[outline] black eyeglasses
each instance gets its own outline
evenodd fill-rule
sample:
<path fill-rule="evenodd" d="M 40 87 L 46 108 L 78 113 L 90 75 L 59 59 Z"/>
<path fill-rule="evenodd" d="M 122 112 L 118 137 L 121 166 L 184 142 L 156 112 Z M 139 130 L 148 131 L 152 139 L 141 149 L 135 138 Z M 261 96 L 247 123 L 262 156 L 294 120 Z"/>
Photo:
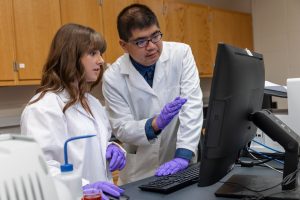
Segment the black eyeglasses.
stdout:
<path fill-rule="evenodd" d="M 164 35 L 160 32 L 158 32 L 156 33 L 148 39 L 144 38 L 146 39 L 141 39 L 130 41 L 128 42 L 133 42 L 135 44 L 139 47 L 141 48 L 146 47 L 149 43 L 150 41 L 155 44 L 155 43 L 159 42 L 162 38 L 162 35 Z"/>

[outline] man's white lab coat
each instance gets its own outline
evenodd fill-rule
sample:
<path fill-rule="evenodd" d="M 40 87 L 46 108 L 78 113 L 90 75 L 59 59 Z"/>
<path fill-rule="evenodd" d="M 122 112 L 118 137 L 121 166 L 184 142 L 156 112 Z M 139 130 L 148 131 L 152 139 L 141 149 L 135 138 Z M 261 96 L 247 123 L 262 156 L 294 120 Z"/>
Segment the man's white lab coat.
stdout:
<path fill-rule="evenodd" d="M 103 83 L 103 90 L 112 128 L 117 138 L 122 141 L 127 152 L 127 163 L 125 168 L 120 173 L 120 184 L 124 184 L 130 182 L 154 175 L 155 169 L 165 162 L 173 159 L 176 148 L 184 148 L 190 150 L 196 155 L 203 121 L 202 108 L 203 107 L 199 76 L 191 49 L 188 45 L 182 43 L 168 42 L 163 42 L 163 51 L 156 65 L 152 89 L 138 71 L 132 66 L 128 53 L 122 56 L 105 71 Z M 146 136 L 145 131 L 145 124 L 148 119 L 159 114 L 165 104 L 174 100 L 178 95 L 188 99 L 182 108 L 178 116 L 174 118 L 170 124 L 164 129 L 157 139 L 149 141 Z"/>

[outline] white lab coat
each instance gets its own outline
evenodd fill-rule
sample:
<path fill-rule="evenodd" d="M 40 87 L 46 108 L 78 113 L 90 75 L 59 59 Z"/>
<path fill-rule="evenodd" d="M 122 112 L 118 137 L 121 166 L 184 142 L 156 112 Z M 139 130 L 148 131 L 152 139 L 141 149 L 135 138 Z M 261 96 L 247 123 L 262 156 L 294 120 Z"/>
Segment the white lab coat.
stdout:
<path fill-rule="evenodd" d="M 120 184 L 124 184 L 130 182 L 154 175 L 155 169 L 165 162 L 174 158 L 176 148 L 184 148 L 192 151 L 196 157 L 197 151 L 203 119 L 202 110 L 203 105 L 198 72 L 190 47 L 184 43 L 167 42 L 163 42 L 163 51 L 156 65 L 152 89 L 131 63 L 127 53 L 122 56 L 105 71 L 103 82 L 103 91 L 110 120 L 113 132 L 118 139 L 124 143 L 124 147 L 127 152 L 127 162 L 126 166 L 120 173 Z M 181 110 L 178 117 L 175 117 L 172 121 L 161 133 L 156 140 L 148 141 L 145 132 L 145 124 L 148 119 L 159 114 L 165 104 L 174 100 L 177 96 L 186 97 L 188 100 Z"/>
<path fill-rule="evenodd" d="M 100 181 L 112 181 L 111 174 L 107 169 L 107 164 L 105 156 L 106 150 L 111 134 L 111 128 L 105 110 L 96 98 L 89 94 L 86 95 L 89 105 L 94 117 L 87 113 L 79 102 L 72 106 L 63 113 L 63 108 L 68 100 L 69 96 L 67 92 L 65 91 L 57 94 L 50 92 L 46 93 L 44 97 L 37 102 L 26 106 L 22 114 L 21 121 L 21 134 L 33 136 L 38 142 L 42 149 L 49 167 L 51 174 L 54 175 L 59 171 L 60 164 L 64 164 L 64 150 L 63 152 L 64 142 L 70 137 L 89 134 L 95 134 L 96 136 L 91 138 L 78 140 L 68 143 L 68 153 L 69 163 L 73 164 L 74 170 L 81 175 L 82 178 L 91 182 Z M 37 95 L 32 98 L 37 98 Z"/>

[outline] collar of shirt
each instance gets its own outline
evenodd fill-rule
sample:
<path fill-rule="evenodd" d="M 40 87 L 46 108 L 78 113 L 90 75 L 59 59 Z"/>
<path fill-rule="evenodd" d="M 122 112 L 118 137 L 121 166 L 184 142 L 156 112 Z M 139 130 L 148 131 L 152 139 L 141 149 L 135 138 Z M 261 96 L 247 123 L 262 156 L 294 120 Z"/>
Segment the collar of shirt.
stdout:
<path fill-rule="evenodd" d="M 148 66 L 143 66 L 145 65 L 140 64 L 137 62 L 130 56 L 130 59 L 133 65 L 138 72 L 143 76 L 146 81 L 150 86 L 151 88 L 153 84 L 153 82 L 155 69 L 156 63 L 152 65 Z"/>
<path fill-rule="evenodd" d="M 130 59 L 133 65 L 140 74 L 144 77 L 147 72 L 152 72 L 154 75 L 155 67 L 156 63 L 152 65 L 148 66 L 145 66 L 137 62 L 130 56 Z"/>

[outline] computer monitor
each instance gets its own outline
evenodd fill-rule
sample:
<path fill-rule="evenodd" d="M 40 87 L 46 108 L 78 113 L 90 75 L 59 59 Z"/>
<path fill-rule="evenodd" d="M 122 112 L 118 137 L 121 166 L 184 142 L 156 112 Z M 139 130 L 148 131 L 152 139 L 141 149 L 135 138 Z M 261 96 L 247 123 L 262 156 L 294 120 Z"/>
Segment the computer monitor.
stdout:
<path fill-rule="evenodd" d="M 288 190 L 297 188 L 297 170 L 300 137 L 281 121 L 270 112 L 266 110 L 261 110 L 263 100 L 265 77 L 263 58 L 261 54 L 238 48 L 225 44 L 219 44 L 218 47 L 211 89 L 205 130 L 201 136 L 201 151 L 200 172 L 198 186 L 202 187 L 211 185 L 221 180 L 233 168 L 241 150 L 254 138 L 257 128 L 258 127 L 274 140 L 284 147 L 285 151 L 285 163 L 283 173 L 283 178 L 282 190 Z M 215 194 L 218 196 L 241 198 L 239 197 L 258 195 L 250 189 L 254 190 L 268 187 L 282 181 L 280 177 L 266 180 L 260 176 L 234 175 L 229 180 L 230 184 L 224 184 Z M 294 199 L 294 195 L 298 195 L 298 191 L 293 194 L 285 193 L 278 195 L 278 199 Z M 270 195 L 269 190 L 266 195 Z"/>
<path fill-rule="evenodd" d="M 207 115 L 206 127 L 201 139 L 201 160 L 200 169 L 199 186 L 206 186 L 214 184 L 226 175 L 233 167 L 239 155 L 240 150 L 245 147 L 248 142 L 254 137 L 257 129 L 255 125 L 248 119 L 249 114 L 261 110 L 263 98 L 265 77 L 263 58 L 261 54 L 255 53 L 248 50 L 238 48 L 225 44 L 219 44 L 218 47 L 212 82 Z"/>

